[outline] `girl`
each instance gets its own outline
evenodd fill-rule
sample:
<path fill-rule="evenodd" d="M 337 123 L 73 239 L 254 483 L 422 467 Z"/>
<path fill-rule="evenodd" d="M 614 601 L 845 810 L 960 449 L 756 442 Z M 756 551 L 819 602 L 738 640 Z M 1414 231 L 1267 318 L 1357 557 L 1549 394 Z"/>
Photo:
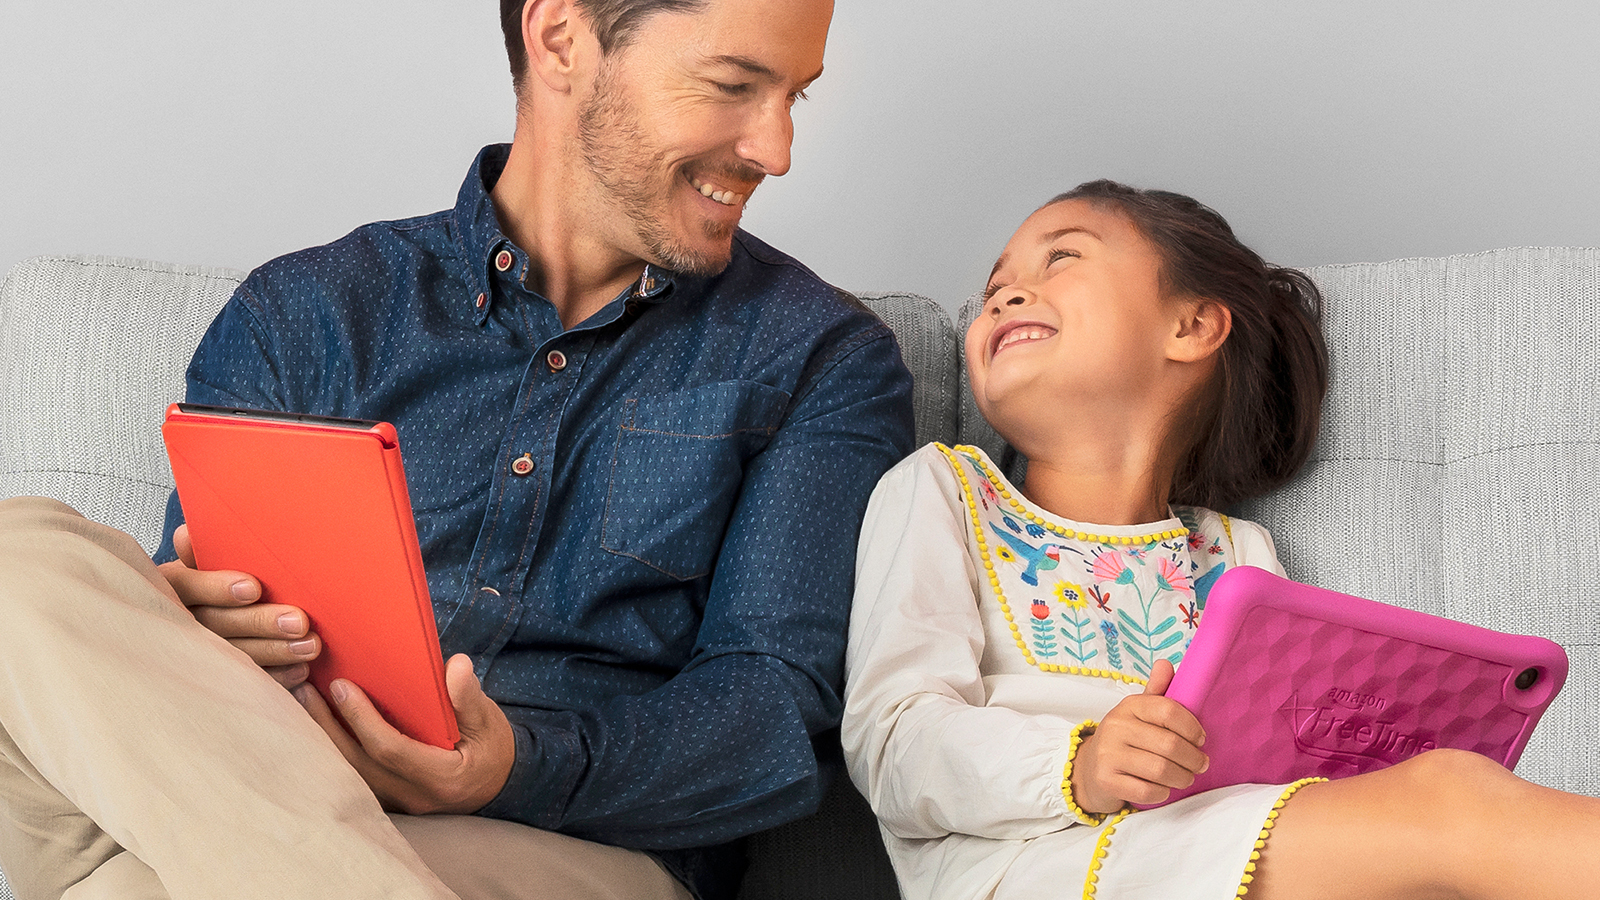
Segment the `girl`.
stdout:
<path fill-rule="evenodd" d="M 884 476 L 863 525 L 849 647 L 843 737 L 852 777 L 875 810 L 907 898 L 1233 898 L 1561 898 L 1591 895 L 1600 883 L 1600 801 L 1535 787 L 1476 754 L 1436 750 L 1378 772 L 1331 782 L 1237 786 L 1209 791 L 1154 810 L 1132 813 L 1127 804 L 1159 802 L 1207 768 L 1204 730 L 1182 706 L 1162 696 L 1202 614 L 1210 584 L 1228 567 L 1251 564 L 1282 573 L 1269 536 L 1261 527 L 1212 512 L 1285 483 L 1305 461 L 1315 437 L 1327 378 L 1316 288 L 1301 272 L 1267 267 L 1213 211 L 1184 196 L 1099 181 L 1056 198 L 1026 220 L 1001 255 L 965 344 L 973 392 L 983 415 L 1028 461 L 1026 484 L 1014 488 L 978 448 L 927 445 Z"/>

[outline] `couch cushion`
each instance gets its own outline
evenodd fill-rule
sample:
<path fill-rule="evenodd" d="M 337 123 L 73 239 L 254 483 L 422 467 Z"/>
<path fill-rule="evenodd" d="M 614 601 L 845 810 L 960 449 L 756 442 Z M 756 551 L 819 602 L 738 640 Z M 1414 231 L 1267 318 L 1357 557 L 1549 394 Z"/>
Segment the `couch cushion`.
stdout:
<path fill-rule="evenodd" d="M 0 405 L 6 412 L 0 433 L 0 497 L 37 494 L 59 498 L 92 518 L 131 533 L 148 551 L 156 547 L 171 479 L 159 431 L 164 406 L 183 397 L 183 371 L 203 331 L 244 274 L 228 270 L 103 257 L 45 256 L 18 262 L 0 288 Z"/>
<path fill-rule="evenodd" d="M 927 297 L 909 293 L 864 293 L 857 296 L 892 328 L 901 347 L 902 356 L 914 379 L 913 397 L 916 447 L 932 441 L 949 442 L 955 434 L 958 415 L 957 401 L 961 388 L 958 340 L 948 315 L 942 307 Z"/>

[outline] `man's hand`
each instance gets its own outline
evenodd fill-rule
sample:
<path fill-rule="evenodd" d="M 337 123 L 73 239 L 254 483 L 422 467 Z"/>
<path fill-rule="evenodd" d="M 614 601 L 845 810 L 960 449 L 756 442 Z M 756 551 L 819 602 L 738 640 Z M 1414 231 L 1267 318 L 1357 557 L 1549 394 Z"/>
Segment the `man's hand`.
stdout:
<path fill-rule="evenodd" d="M 285 687 L 291 689 L 307 680 L 309 674 L 308 663 L 321 652 L 320 638 L 309 630 L 309 619 L 303 611 L 292 606 L 258 603 L 262 593 L 258 581 L 246 573 L 197 570 L 186 524 L 174 532 L 174 546 L 180 560 L 161 565 L 160 571 L 199 623 L 224 638 L 256 662 Z"/>
<path fill-rule="evenodd" d="M 1071 777 L 1074 799 L 1085 812 L 1112 813 L 1128 802 L 1146 804 L 1164 801 L 1174 789 L 1189 787 L 1210 762 L 1201 749 L 1206 737 L 1196 718 L 1180 704 L 1163 696 L 1175 672 L 1170 662 L 1158 660 L 1143 693 L 1125 698 L 1105 716 L 1097 730 L 1083 741 L 1075 757 Z"/>
<path fill-rule="evenodd" d="M 498 705 L 483 692 L 468 656 L 457 653 L 446 665 L 446 684 L 462 738 L 451 751 L 412 740 L 389 725 L 360 688 L 341 678 L 329 685 L 333 701 L 348 727 L 347 731 L 312 684 L 302 684 L 293 693 L 376 794 L 385 809 L 415 815 L 435 813 L 474 813 L 499 794 L 508 778 L 515 758 L 515 740 L 509 721 Z"/>

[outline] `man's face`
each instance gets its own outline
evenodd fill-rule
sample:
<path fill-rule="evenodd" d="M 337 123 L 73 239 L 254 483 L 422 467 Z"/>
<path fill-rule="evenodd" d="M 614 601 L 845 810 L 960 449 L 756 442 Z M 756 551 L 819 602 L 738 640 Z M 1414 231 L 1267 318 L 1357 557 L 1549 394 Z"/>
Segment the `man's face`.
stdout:
<path fill-rule="evenodd" d="M 714 275 L 730 261 L 732 237 L 750 195 L 766 175 L 782 175 L 789 169 L 792 138 L 791 106 L 821 71 L 833 0 L 710 0 L 696 13 L 657 13 L 645 21 L 626 46 L 617 48 L 603 61 L 591 93 L 580 106 L 579 151 L 592 176 L 601 206 L 596 225 L 614 247 L 678 272 Z"/>

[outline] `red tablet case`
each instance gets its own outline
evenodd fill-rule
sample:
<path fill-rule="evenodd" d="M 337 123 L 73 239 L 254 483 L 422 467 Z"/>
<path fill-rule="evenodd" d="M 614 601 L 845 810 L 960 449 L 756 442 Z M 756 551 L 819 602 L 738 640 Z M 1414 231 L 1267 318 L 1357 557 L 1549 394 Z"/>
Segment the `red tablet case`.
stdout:
<path fill-rule="evenodd" d="M 173 403 L 168 409 L 162 431 L 199 569 L 233 569 L 254 575 L 262 583 L 263 601 L 303 608 L 323 642 L 323 652 L 311 665 L 310 681 L 326 696 L 330 681 L 343 677 L 362 688 L 389 722 L 411 738 L 443 748 L 453 748 L 460 736 L 444 682 L 444 668 L 395 431 L 387 424 Z"/>
<path fill-rule="evenodd" d="M 1166 694 L 1193 712 L 1206 732 L 1210 766 L 1189 789 L 1174 791 L 1167 803 L 1211 788 L 1244 783 L 1285 783 L 1311 776 L 1338 778 L 1379 769 L 1437 747 L 1476 751 L 1513 769 L 1538 721 L 1565 681 L 1569 662 L 1561 647 L 1544 638 L 1512 635 L 1286 580 L 1262 569 L 1244 566 L 1227 571 L 1212 587 L 1200 625 Z"/>

